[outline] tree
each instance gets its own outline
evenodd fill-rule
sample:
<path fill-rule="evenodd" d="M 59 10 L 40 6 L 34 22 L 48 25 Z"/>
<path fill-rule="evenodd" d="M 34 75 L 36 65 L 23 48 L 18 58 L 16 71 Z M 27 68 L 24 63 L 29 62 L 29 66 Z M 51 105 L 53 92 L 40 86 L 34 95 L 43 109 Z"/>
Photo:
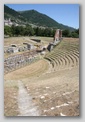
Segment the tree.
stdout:
<path fill-rule="evenodd" d="M 15 36 L 15 26 L 13 24 L 11 27 L 12 35 Z"/>
<path fill-rule="evenodd" d="M 12 36 L 12 32 L 11 27 L 7 26 L 4 26 L 4 34 L 7 35 Z"/>
<path fill-rule="evenodd" d="M 79 36 L 79 29 L 78 29 L 76 30 L 75 31 Z"/>
<path fill-rule="evenodd" d="M 79 38 L 79 36 L 76 32 L 72 32 L 71 34 L 73 38 Z"/>
<path fill-rule="evenodd" d="M 38 36 L 40 35 L 39 31 L 39 27 L 38 28 L 37 26 L 36 31 L 35 33 L 37 37 Z"/>
<path fill-rule="evenodd" d="M 77 29 L 71 32 L 71 37 L 75 38 L 79 38 L 79 29 Z"/>
<path fill-rule="evenodd" d="M 30 25 L 29 30 L 29 36 L 33 36 L 34 35 L 34 31 L 32 27 Z"/>
<path fill-rule="evenodd" d="M 69 37 L 70 32 L 68 31 L 70 30 L 65 29 L 67 30 L 63 30 L 62 35 L 65 37 Z"/>

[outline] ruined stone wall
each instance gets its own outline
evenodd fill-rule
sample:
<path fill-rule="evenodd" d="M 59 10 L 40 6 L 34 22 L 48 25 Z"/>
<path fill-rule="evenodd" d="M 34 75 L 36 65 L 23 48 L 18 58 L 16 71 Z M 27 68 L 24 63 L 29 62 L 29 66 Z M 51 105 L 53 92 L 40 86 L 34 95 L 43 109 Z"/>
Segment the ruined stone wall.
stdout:
<path fill-rule="evenodd" d="M 55 33 L 54 40 L 57 40 L 55 41 L 59 40 L 59 29 L 57 29 Z"/>
<path fill-rule="evenodd" d="M 57 41 L 61 39 L 62 37 L 62 30 L 58 29 L 57 29 L 55 33 L 54 40 L 55 41 Z"/>
<path fill-rule="evenodd" d="M 37 53 L 35 50 L 34 51 L 28 52 L 22 54 L 14 55 L 16 56 L 11 56 L 5 59 L 4 62 L 4 72 L 5 74 L 14 70 L 18 69 L 27 65 L 31 63 L 37 59 L 38 58 L 36 58 L 38 54 Z"/>
<path fill-rule="evenodd" d="M 59 38 L 61 41 L 62 37 L 62 30 L 59 30 Z"/>

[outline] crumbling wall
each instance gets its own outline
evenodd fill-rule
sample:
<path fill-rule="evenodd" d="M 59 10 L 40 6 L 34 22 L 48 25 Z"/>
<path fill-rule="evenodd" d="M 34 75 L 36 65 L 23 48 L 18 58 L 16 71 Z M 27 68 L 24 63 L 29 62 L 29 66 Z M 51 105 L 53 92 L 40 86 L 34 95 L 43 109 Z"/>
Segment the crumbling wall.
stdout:
<path fill-rule="evenodd" d="M 57 29 L 54 36 L 54 41 L 56 41 L 61 40 L 62 36 L 62 30 L 58 29 Z"/>
<path fill-rule="evenodd" d="M 53 41 L 54 42 L 49 43 L 48 47 L 47 48 L 50 52 L 62 39 L 62 30 L 58 29 L 57 29 L 54 36 Z"/>
<path fill-rule="evenodd" d="M 7 73 L 20 68 L 25 66 L 31 63 L 37 59 L 37 57 L 36 59 L 37 55 L 36 57 L 37 53 L 34 49 L 34 51 L 28 52 L 22 54 L 18 54 L 14 56 L 11 56 L 5 59 L 4 62 L 4 73 Z"/>

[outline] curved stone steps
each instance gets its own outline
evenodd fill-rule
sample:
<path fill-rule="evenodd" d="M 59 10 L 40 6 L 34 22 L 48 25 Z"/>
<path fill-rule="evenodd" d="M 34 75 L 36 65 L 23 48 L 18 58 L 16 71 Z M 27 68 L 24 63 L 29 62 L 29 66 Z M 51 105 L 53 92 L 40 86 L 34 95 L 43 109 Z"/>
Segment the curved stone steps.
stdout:
<path fill-rule="evenodd" d="M 73 66 L 71 67 L 76 66 L 78 59 L 77 55 L 76 57 L 72 52 L 71 54 L 69 54 L 70 59 L 71 58 L 73 65 L 71 63 L 69 63 Z"/>
<path fill-rule="evenodd" d="M 59 67 L 62 66 L 62 68 L 65 64 L 66 66 L 67 61 L 65 59 L 62 55 L 58 53 L 57 55 L 55 54 L 51 56 L 54 58 L 55 62 L 58 61 L 60 63 L 56 63 L 60 66 Z M 58 66 L 56 67 L 58 68 Z"/>
<path fill-rule="evenodd" d="M 51 57 L 53 60 L 55 65 L 54 66 L 52 71 L 56 71 L 56 69 L 59 69 L 61 63 L 60 60 L 55 60 L 55 57 Z"/>
<path fill-rule="evenodd" d="M 73 52 L 73 54 L 75 54 L 79 59 L 79 52 L 75 52 L 77 51 Z"/>
<path fill-rule="evenodd" d="M 52 56 L 51 59 L 53 59 L 56 64 L 54 67 L 54 72 L 56 69 L 60 69 L 60 66 L 62 69 L 65 64 L 65 60 L 63 58 L 59 57 Z M 64 64 L 63 62 L 64 60 Z"/>
<path fill-rule="evenodd" d="M 64 46 L 62 45 L 66 46 L 68 45 L 75 46 L 79 46 L 79 43 L 75 43 L 77 44 L 70 42 L 62 42 L 60 46 Z"/>
<path fill-rule="evenodd" d="M 55 62 L 55 58 L 51 57 L 51 58 L 53 61 L 54 66 L 52 67 L 55 68 L 56 66 L 57 64 L 57 67 L 60 63 L 59 62 Z"/>
<path fill-rule="evenodd" d="M 56 61 L 54 62 L 60 62 L 56 64 L 58 64 L 58 66 L 54 69 L 59 70 L 69 68 L 71 66 L 73 66 L 74 62 L 72 57 L 69 55 L 64 56 L 67 58 L 69 63 L 67 64 L 69 65 L 62 65 L 62 63 L 64 63 L 59 61 L 61 60 L 55 57 L 52 59 Z"/>
<path fill-rule="evenodd" d="M 74 55 L 76 58 L 77 62 L 79 62 L 79 52 L 75 51 L 71 54 L 75 54 Z"/>
<path fill-rule="evenodd" d="M 52 66 L 53 67 L 54 67 L 53 60 L 49 57 L 45 57 L 45 59 L 47 59 L 50 63 Z"/>
<path fill-rule="evenodd" d="M 73 47 L 69 46 L 65 47 L 64 46 L 60 48 L 57 48 L 55 49 L 56 52 L 56 49 L 58 50 L 62 50 L 63 49 L 64 51 L 68 50 L 66 51 L 75 50 L 79 50 L 79 47 L 75 46 L 77 47 Z"/>
<path fill-rule="evenodd" d="M 45 58 L 50 61 L 50 65 L 52 65 L 51 68 L 52 69 L 48 69 L 52 72 L 54 71 L 56 66 L 57 66 L 58 68 L 59 62 L 55 62 L 54 58 L 50 57 L 47 57 L 49 58 Z"/>
<path fill-rule="evenodd" d="M 66 61 L 65 57 L 61 56 L 63 55 L 59 55 L 53 59 L 55 59 L 55 61 L 56 63 L 56 60 L 60 60 L 62 62 L 59 64 L 59 68 L 61 65 L 61 68 L 64 68 L 68 61 Z"/>
<path fill-rule="evenodd" d="M 65 43 L 61 46 L 65 46 L 63 47 L 67 46 L 71 47 L 69 46 L 74 47 L 78 47 L 80 45 L 78 44 L 74 44 L 66 43 L 65 45 Z"/>
<path fill-rule="evenodd" d="M 56 60 L 60 62 L 58 69 L 60 69 L 60 66 L 62 69 L 63 63 L 62 61 L 61 58 L 57 59 L 59 58 L 56 59 L 55 57 Z M 57 68 L 57 67 L 56 66 L 56 68 Z"/>
<path fill-rule="evenodd" d="M 57 55 L 56 52 L 53 56 L 52 54 L 52 58 L 54 55 L 54 57 L 58 57 L 58 58 L 62 56 L 63 58 L 64 55 L 73 54 L 74 52 L 72 50 L 70 53 L 66 51 L 67 52 L 57 52 Z M 70 57 L 72 60 L 71 56 Z M 75 53 L 76 53 L 77 52 L 75 52 Z M 51 55 L 50 54 L 50 56 L 51 56 Z M 77 60 L 77 59 L 76 58 L 76 60 Z"/>
<path fill-rule="evenodd" d="M 78 49 L 74 48 L 76 49 L 71 49 L 73 48 L 69 49 L 69 51 L 67 50 L 63 50 L 63 52 L 68 52 L 66 53 L 75 52 L 73 51 L 79 52 Z M 62 52 L 62 50 L 58 49 L 60 50 L 56 49 L 54 53 L 50 54 L 49 56 L 53 54 Z"/>
<path fill-rule="evenodd" d="M 77 54 L 79 54 L 79 51 L 76 51 Z"/>
<path fill-rule="evenodd" d="M 64 44 L 56 48 L 58 49 L 67 48 L 65 49 L 70 48 L 79 48 L 79 45 L 74 45 L 68 44 Z"/>
<path fill-rule="evenodd" d="M 58 53 L 62 52 L 62 47 L 61 49 L 55 48 L 54 51 L 53 51 L 49 54 L 44 57 L 55 55 L 53 54 Z M 74 51 L 79 52 L 78 49 L 79 48 L 68 48 L 68 50 L 63 50 L 63 52 L 68 52 L 66 53 L 70 52 L 69 53 L 72 51 L 73 52 Z"/>
<path fill-rule="evenodd" d="M 69 53 L 73 53 L 73 52 L 77 53 L 79 51 L 76 49 L 74 50 L 70 50 Z"/>
<path fill-rule="evenodd" d="M 69 66 L 70 61 L 68 57 L 64 55 L 61 55 L 61 57 L 63 60 L 63 64 L 62 68 L 65 69 Z"/>
<path fill-rule="evenodd" d="M 54 63 L 54 68 L 53 66 L 54 70 L 65 69 L 76 66 L 78 63 L 79 65 L 79 46 L 74 44 L 75 43 L 71 44 L 63 43 L 63 44 L 58 46 L 54 48 L 55 49 L 46 56 L 49 57 L 53 60 L 54 60 L 53 65 Z M 65 49 L 63 49 L 64 46 Z"/>
<path fill-rule="evenodd" d="M 62 51 L 58 53 L 57 56 L 63 57 L 62 58 L 68 54 L 71 54 L 68 52 L 62 52 Z M 56 57 L 56 54 L 53 55 Z M 67 57 L 66 56 L 66 58 L 67 58 Z"/>
<path fill-rule="evenodd" d="M 72 61 L 71 57 L 68 55 L 64 56 L 67 58 L 69 63 L 67 63 L 69 64 L 64 66 L 66 67 L 59 66 L 59 70 L 63 69 L 67 69 L 68 68 L 73 64 Z M 56 70 L 57 70 L 57 69 L 56 68 Z"/>
<path fill-rule="evenodd" d="M 70 52 L 70 51 L 78 51 L 78 49 L 77 48 L 65 48 L 65 49 L 63 49 L 63 51 Z M 62 49 L 61 49 L 62 50 Z"/>
<path fill-rule="evenodd" d="M 52 57 L 54 61 L 55 60 L 56 63 L 57 61 L 56 65 L 57 63 L 57 67 L 56 70 L 66 68 L 72 64 L 73 64 L 72 59 L 72 58 L 69 54 L 67 57 L 67 53 L 63 52 L 64 53 L 60 53 L 60 54 L 61 55 L 57 54 L 57 57 L 55 53 L 55 55 L 52 55 L 51 59 Z M 69 64 L 65 66 L 65 62 L 63 66 L 63 62 L 64 60 L 62 60 L 64 56 L 65 59 L 66 59 L 68 63 Z M 61 59 L 60 55 L 63 57 L 62 58 L 62 59 Z M 71 64 L 71 62 L 72 62 L 72 63 Z"/>
<path fill-rule="evenodd" d="M 55 66 L 53 70 L 55 71 L 57 67 L 57 69 L 58 69 L 60 65 L 60 64 L 59 60 L 55 60 L 55 57 L 51 57 L 54 61 L 55 62 Z"/>
<path fill-rule="evenodd" d="M 75 54 L 79 59 L 79 52 L 75 51 L 72 53 Z"/>
<path fill-rule="evenodd" d="M 56 67 L 56 70 L 61 69 L 65 69 L 66 63 L 65 65 L 65 61 L 64 63 L 65 59 L 64 61 L 62 57 L 62 64 L 58 66 L 60 67 L 57 69 Z"/>
<path fill-rule="evenodd" d="M 76 57 L 75 56 L 71 54 L 67 54 L 66 57 L 67 59 L 68 57 L 69 63 L 69 65 L 65 68 L 72 66 L 72 67 L 76 65 Z M 64 67 L 61 67 L 63 65 L 60 65 L 60 68 L 61 69 Z"/>
<path fill-rule="evenodd" d="M 74 57 L 75 57 L 76 63 L 77 66 L 79 64 L 79 60 L 78 56 L 73 53 L 74 54 L 70 54 Z"/>
<path fill-rule="evenodd" d="M 74 60 L 71 54 L 66 55 L 69 57 L 70 61 L 70 66 L 74 67 L 73 66 L 75 61 Z"/>
<path fill-rule="evenodd" d="M 78 58 L 77 62 L 78 60 L 77 64 L 79 65 L 79 53 L 75 52 L 73 54 Z"/>

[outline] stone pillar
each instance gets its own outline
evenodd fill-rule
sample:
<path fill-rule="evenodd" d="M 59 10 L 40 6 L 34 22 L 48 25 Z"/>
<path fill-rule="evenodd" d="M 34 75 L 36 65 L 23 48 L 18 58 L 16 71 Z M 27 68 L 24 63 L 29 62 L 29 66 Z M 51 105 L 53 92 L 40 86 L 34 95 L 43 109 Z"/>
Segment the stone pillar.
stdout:
<path fill-rule="evenodd" d="M 62 30 L 59 30 L 59 40 L 63 39 L 62 38 Z"/>
<path fill-rule="evenodd" d="M 55 33 L 54 40 L 55 41 L 59 40 L 59 33 L 60 29 L 57 29 Z"/>

